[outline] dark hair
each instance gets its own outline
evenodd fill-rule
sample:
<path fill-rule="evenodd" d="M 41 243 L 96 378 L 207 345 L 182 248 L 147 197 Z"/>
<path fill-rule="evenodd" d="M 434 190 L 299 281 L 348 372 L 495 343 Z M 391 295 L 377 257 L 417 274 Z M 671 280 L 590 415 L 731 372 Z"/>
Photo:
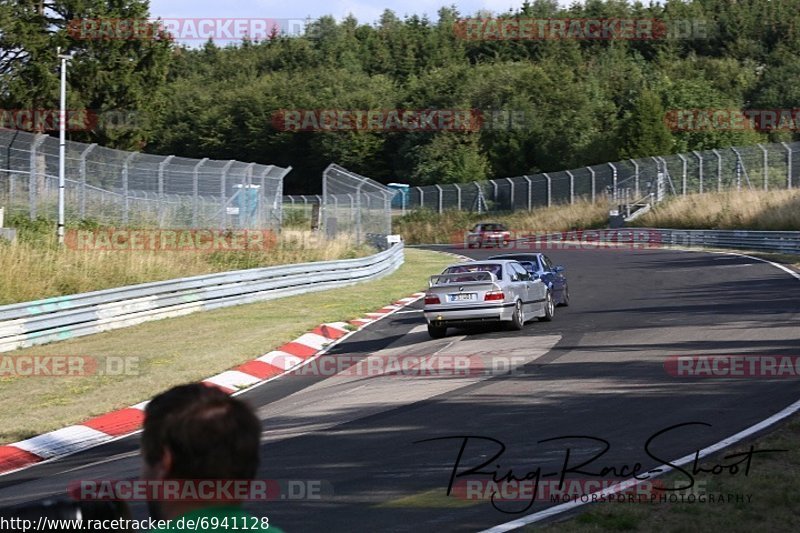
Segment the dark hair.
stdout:
<path fill-rule="evenodd" d="M 152 466 L 161 459 L 166 447 L 172 452 L 173 462 L 170 477 L 176 479 L 253 479 L 257 472 L 261 424 L 253 411 L 243 402 L 232 397 L 215 387 L 196 383 L 178 386 L 156 396 L 146 407 L 141 445 L 145 462 Z"/>

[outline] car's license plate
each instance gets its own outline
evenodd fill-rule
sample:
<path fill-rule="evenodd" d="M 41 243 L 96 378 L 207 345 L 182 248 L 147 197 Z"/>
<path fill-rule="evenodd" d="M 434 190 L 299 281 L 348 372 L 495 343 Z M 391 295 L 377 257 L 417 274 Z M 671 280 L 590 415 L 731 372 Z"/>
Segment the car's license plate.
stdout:
<path fill-rule="evenodd" d="M 452 302 L 469 301 L 473 301 L 477 300 L 477 293 L 458 293 L 454 294 L 450 294 L 448 299 Z"/>

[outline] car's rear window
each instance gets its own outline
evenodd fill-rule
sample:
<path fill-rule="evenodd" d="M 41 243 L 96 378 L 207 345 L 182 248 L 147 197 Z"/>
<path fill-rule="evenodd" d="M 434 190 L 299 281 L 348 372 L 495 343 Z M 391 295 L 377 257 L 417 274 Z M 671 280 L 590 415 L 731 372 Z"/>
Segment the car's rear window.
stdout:
<path fill-rule="evenodd" d="M 498 280 L 502 279 L 502 265 L 498 264 L 484 264 L 480 265 L 468 265 L 452 267 L 447 268 L 443 273 L 446 274 L 468 273 L 475 272 L 490 272 L 494 273 Z"/>

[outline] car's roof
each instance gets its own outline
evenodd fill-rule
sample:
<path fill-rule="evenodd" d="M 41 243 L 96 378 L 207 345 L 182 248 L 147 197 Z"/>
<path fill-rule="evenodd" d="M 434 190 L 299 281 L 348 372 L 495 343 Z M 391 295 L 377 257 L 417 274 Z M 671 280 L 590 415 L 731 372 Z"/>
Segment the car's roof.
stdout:
<path fill-rule="evenodd" d="M 487 259 L 490 260 L 525 260 L 529 260 L 540 257 L 544 254 L 541 253 L 518 253 L 514 254 L 505 254 L 493 256 Z"/>
<path fill-rule="evenodd" d="M 510 259 L 499 259 L 495 260 L 487 260 L 464 262 L 458 263 L 450 265 L 446 268 L 468 266 L 477 266 L 489 264 L 495 265 L 508 263 L 517 262 L 516 260 Z"/>

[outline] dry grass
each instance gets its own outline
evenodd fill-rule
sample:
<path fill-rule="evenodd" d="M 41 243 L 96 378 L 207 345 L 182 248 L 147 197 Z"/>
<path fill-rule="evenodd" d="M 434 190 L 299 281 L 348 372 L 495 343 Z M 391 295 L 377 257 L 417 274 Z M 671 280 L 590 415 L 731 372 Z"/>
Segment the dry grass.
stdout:
<path fill-rule="evenodd" d="M 742 192 L 733 191 L 699 194 L 677 197 L 659 206 L 635 221 L 634 225 L 650 227 L 690 229 L 738 229 L 761 230 L 800 230 L 800 190 L 779 190 L 769 191 L 747 190 Z"/>
<path fill-rule="evenodd" d="M 356 257 L 373 253 L 368 247 L 356 247 L 347 237 L 323 242 L 311 231 L 287 230 L 281 233 L 275 245 L 264 251 L 219 251 L 215 252 L 191 251 L 115 251 L 59 249 L 51 235 L 33 237 L 23 234 L 15 245 L 0 241 L 0 300 L 0 305 L 84 292 L 120 286 L 224 271 L 294 263 L 329 260 Z"/>
<path fill-rule="evenodd" d="M 407 244 L 442 244 L 458 242 L 464 243 L 464 233 L 470 230 L 474 224 L 483 221 L 502 222 L 514 232 L 523 233 L 553 231 L 564 231 L 577 228 L 584 229 L 604 227 L 608 221 L 608 205 L 604 202 L 593 204 L 589 201 L 581 200 L 572 205 L 568 204 L 536 209 L 530 212 L 524 211 L 502 214 L 483 214 L 455 211 L 446 211 L 440 215 L 432 211 L 420 210 L 395 219 L 393 223 L 395 232 L 401 234 Z"/>

